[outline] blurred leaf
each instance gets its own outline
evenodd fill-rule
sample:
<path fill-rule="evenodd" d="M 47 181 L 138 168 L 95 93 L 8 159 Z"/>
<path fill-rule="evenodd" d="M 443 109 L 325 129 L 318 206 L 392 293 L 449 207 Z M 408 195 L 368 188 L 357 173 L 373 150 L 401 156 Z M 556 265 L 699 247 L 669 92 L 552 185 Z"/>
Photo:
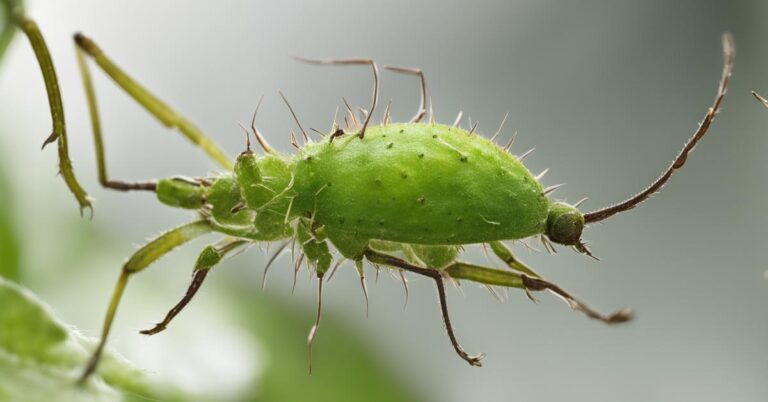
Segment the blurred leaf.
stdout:
<path fill-rule="evenodd" d="M 12 209 L 11 205 L 5 205 L 4 208 L 0 208 L 0 277 L 4 277 L 18 282 L 20 278 L 20 259 L 19 242 L 15 232 L 11 216 Z M 4 169 L 0 169 L 0 194 L 10 194 L 10 186 L 2 173 Z M 8 196 L 5 203 L 12 203 Z"/>
<path fill-rule="evenodd" d="M 142 400 L 184 401 L 189 399 L 183 397 L 180 392 L 171 388 L 150 383 L 145 374 L 114 353 L 107 352 L 97 374 L 83 387 L 76 386 L 76 381 L 94 345 L 94 341 L 84 337 L 74 330 L 56 320 L 46 306 L 30 292 L 0 277 L 0 358 L 0 401 L 27 402 L 50 401 L 101 401 Z"/>
<path fill-rule="evenodd" d="M 22 0 L 0 0 L 0 61 L 1 61 L 15 34 L 16 29 L 11 22 L 13 14 L 21 14 L 23 7 Z"/>
<path fill-rule="evenodd" d="M 308 332 L 314 320 L 314 306 L 298 307 L 286 300 L 277 299 L 273 296 L 254 293 L 253 288 L 241 283 L 229 283 L 229 288 L 237 301 L 238 312 L 249 324 L 259 340 L 265 347 L 267 354 L 266 360 L 268 365 L 253 393 L 259 398 L 244 399 L 243 401 L 308 401 L 359 402 L 392 401 L 405 402 L 419 400 L 410 389 L 403 385 L 402 381 L 390 367 L 384 366 L 372 351 L 375 350 L 354 329 L 335 318 L 332 311 L 325 311 L 313 350 L 313 373 L 308 374 L 307 349 L 306 345 Z"/>

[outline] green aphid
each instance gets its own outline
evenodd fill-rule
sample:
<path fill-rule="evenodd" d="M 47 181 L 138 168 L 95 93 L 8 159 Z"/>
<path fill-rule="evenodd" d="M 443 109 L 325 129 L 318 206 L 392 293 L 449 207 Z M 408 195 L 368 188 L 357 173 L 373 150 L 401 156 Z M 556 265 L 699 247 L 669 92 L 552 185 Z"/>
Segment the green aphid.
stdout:
<path fill-rule="evenodd" d="M 472 366 L 480 366 L 482 354 L 471 356 L 460 347 L 449 319 L 444 286 L 445 279 L 473 281 L 484 285 L 518 288 L 527 293 L 546 290 L 563 298 L 572 308 L 609 324 L 630 320 L 629 309 L 605 315 L 595 311 L 518 260 L 503 242 L 538 237 L 549 250 L 559 244 L 591 256 L 581 236 L 585 226 L 632 208 L 658 191 L 686 160 L 691 150 L 706 133 L 721 105 L 731 73 L 734 53 L 730 36 L 724 36 L 725 65 L 716 99 L 698 129 L 667 170 L 645 190 L 618 204 L 584 214 L 575 206 L 549 198 L 554 186 L 547 188 L 521 163 L 522 158 L 509 153 L 511 143 L 505 147 L 459 126 L 421 122 L 426 114 L 424 77 L 420 70 L 393 66 L 387 69 L 418 75 L 423 86 L 419 112 L 407 123 L 391 123 L 387 110 L 380 125 L 370 124 L 378 96 L 378 68 L 371 59 L 304 60 L 324 64 L 363 64 L 372 68 L 374 75 L 373 103 L 360 123 L 349 106 L 343 130 L 336 125 L 318 142 L 312 142 L 302 128 L 304 146 L 293 140 L 297 152 L 285 155 L 271 148 L 252 122 L 252 131 L 263 152 L 255 153 L 250 146 L 250 133 L 246 133 L 247 147 L 234 164 L 201 131 L 125 74 L 89 39 L 78 33 L 75 38 L 91 114 L 102 185 L 119 190 L 147 190 L 156 192 L 159 201 L 169 206 L 197 210 L 199 219 L 166 232 L 141 248 L 125 263 L 106 316 L 101 342 L 83 376 L 85 380 L 96 368 L 129 276 L 142 270 L 174 248 L 204 234 L 219 233 L 226 237 L 204 249 L 195 267 L 195 277 L 186 295 L 155 328 L 143 332 L 150 335 L 163 330 L 191 299 L 207 275 L 228 253 L 258 242 L 283 241 L 267 266 L 289 245 L 299 249 L 295 270 L 306 264 L 318 277 L 318 315 L 308 340 L 311 370 L 311 349 L 320 318 L 322 283 L 344 261 L 352 261 L 365 288 L 364 261 L 400 274 L 411 273 L 434 279 L 445 324 L 453 349 Z M 85 56 L 89 56 L 121 87 L 164 124 L 177 129 L 221 165 L 222 173 L 202 178 L 174 178 L 131 184 L 107 179 L 95 97 Z M 461 261 L 458 257 L 466 245 L 486 245 L 509 269 L 495 269 Z"/>

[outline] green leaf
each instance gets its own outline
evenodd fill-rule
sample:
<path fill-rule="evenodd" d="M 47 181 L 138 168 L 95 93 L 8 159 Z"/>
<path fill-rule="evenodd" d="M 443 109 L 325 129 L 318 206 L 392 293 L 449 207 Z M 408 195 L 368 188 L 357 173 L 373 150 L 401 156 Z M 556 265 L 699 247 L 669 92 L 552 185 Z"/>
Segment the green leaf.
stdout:
<path fill-rule="evenodd" d="M 0 402 L 77 401 L 101 401 L 142 400 L 184 401 L 189 400 L 173 388 L 151 383 L 144 373 L 116 354 L 107 351 L 98 373 L 82 387 L 75 385 L 95 342 L 55 319 L 49 308 L 30 292 L 0 277 Z"/>
<path fill-rule="evenodd" d="M 12 21 L 14 15 L 21 15 L 23 8 L 22 0 L 0 0 L 0 61 L 1 61 L 5 52 L 9 46 L 15 34 L 16 29 Z"/>

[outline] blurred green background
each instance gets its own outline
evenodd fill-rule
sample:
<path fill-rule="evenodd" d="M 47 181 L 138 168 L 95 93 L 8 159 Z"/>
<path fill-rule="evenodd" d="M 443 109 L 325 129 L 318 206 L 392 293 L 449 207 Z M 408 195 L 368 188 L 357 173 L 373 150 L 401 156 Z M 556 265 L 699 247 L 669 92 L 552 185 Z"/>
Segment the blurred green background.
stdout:
<path fill-rule="evenodd" d="M 510 115 L 502 140 L 517 131 L 516 153 L 538 148 L 525 162 L 534 173 L 551 167 L 544 184 L 569 183 L 555 194 L 572 202 L 588 195 L 587 210 L 625 198 L 650 182 L 671 160 L 711 103 L 721 68 L 720 34 L 730 30 L 737 41 L 736 71 L 721 114 L 687 165 L 661 194 L 639 208 L 584 232 L 600 262 L 564 250 L 555 256 L 515 247 L 519 255 L 554 281 L 604 310 L 625 306 L 636 308 L 637 320 L 623 327 L 606 327 L 577 315 L 549 296 L 534 305 L 516 291 L 503 304 L 470 283 L 448 294 L 458 335 L 467 350 L 487 352 L 483 369 L 472 369 L 454 355 L 442 329 L 431 282 L 412 277 L 410 302 L 404 312 L 402 285 L 385 275 L 371 287 L 371 312 L 367 321 L 356 275 L 349 265 L 326 288 L 325 318 L 315 349 L 315 375 L 306 375 L 305 341 L 315 302 L 315 285 L 303 275 L 291 296 L 291 263 L 284 257 L 273 268 L 266 292 L 258 289 L 266 254 L 257 247 L 218 268 L 189 308 L 161 335 L 147 339 L 136 332 L 157 321 L 183 293 L 201 241 L 183 248 L 131 282 L 110 345 L 157 378 L 198 395 L 225 400 L 369 400 L 680 401 L 765 401 L 768 396 L 768 285 L 764 252 L 768 216 L 764 213 L 768 112 L 751 97 L 749 90 L 768 91 L 768 3 L 762 1 L 561 1 L 411 2 L 294 1 L 274 2 L 135 1 L 128 3 L 59 0 L 30 2 L 26 9 L 42 28 L 58 69 L 76 172 L 96 201 L 93 222 L 80 218 L 74 201 L 56 174 L 55 151 L 38 151 L 51 126 L 40 72 L 25 38 L 16 37 L 0 67 L 0 259 L 4 272 L 19 268 L 21 282 L 52 305 L 61 319 L 96 337 L 120 263 L 148 237 L 189 219 L 186 213 L 162 207 L 149 195 L 108 192 L 98 188 L 90 128 L 70 35 L 79 30 L 93 37 L 117 63 L 194 121 L 234 156 L 244 147 L 236 121 L 247 121 L 260 95 L 266 94 L 258 125 L 276 147 L 289 153 L 288 131 L 295 126 L 275 91 L 283 89 L 306 127 L 328 128 L 342 95 L 359 105 L 368 105 L 370 73 L 362 68 L 317 68 L 296 63 L 289 57 L 370 56 L 383 63 L 423 67 L 438 119 L 449 123 L 461 109 L 491 135 L 507 111 Z M 176 134 L 166 131 L 100 73 L 95 73 L 111 175 L 126 179 L 205 174 L 216 167 Z M 392 99 L 395 119 L 406 120 L 416 108 L 419 93 L 414 79 L 384 74 L 381 99 Z M 471 247 L 466 258 L 484 263 L 482 253 Z"/>

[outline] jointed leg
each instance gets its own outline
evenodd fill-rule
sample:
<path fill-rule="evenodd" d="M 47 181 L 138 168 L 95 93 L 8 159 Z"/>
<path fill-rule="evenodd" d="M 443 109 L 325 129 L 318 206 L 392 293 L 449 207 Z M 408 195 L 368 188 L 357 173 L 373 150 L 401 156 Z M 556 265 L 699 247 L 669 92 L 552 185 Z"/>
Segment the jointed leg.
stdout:
<path fill-rule="evenodd" d="M 472 366 L 481 367 L 481 360 L 485 355 L 481 353 L 473 356 L 468 354 L 461 346 L 456 338 L 449 316 L 443 278 L 441 271 L 433 269 L 418 267 L 396 257 L 381 253 L 368 249 L 365 253 L 366 258 L 373 263 L 396 267 L 406 271 L 411 272 L 434 279 L 437 290 L 440 305 L 442 317 L 450 340 L 453 347 L 458 355 Z"/>
<path fill-rule="evenodd" d="M 424 276 L 429 277 L 436 281 L 444 320 L 446 325 L 446 329 L 456 352 L 465 360 L 474 366 L 479 366 L 481 355 L 475 356 L 470 356 L 461 348 L 456 339 L 449 319 L 443 284 L 443 276 L 458 280 L 468 280 L 487 285 L 517 288 L 529 291 L 539 291 L 548 290 L 563 299 L 574 309 L 582 312 L 589 317 L 610 324 L 621 323 L 630 320 L 632 316 L 631 310 L 623 309 L 608 315 L 604 315 L 591 308 L 556 285 L 542 279 L 505 270 L 500 270 L 457 261 L 439 270 L 419 267 L 399 258 L 369 249 L 365 252 L 366 259 L 374 263 L 395 267 Z"/>
<path fill-rule="evenodd" d="M 120 276 L 115 287 L 105 318 L 100 341 L 80 379 L 80 383 L 85 382 L 96 369 L 106 343 L 116 312 L 129 278 L 132 274 L 142 271 L 155 261 L 179 246 L 195 238 L 210 232 L 214 229 L 206 219 L 186 224 L 166 232 L 145 245 L 132 255 L 124 265 Z"/>
<path fill-rule="evenodd" d="M 195 125 L 172 109 L 144 88 L 113 63 L 90 38 L 78 33 L 74 38 L 79 50 L 83 52 L 92 58 L 104 71 L 108 75 L 133 98 L 167 127 L 176 128 L 186 137 L 200 148 L 226 170 L 232 170 L 233 164 L 227 155 Z M 88 103 L 94 103 L 91 98 Z"/>
<path fill-rule="evenodd" d="M 503 261 L 509 268 L 533 277 L 540 278 L 540 275 L 538 274 L 521 261 L 520 261 L 513 255 L 511 250 L 501 241 L 493 241 L 488 243 L 493 253 Z"/>
<path fill-rule="evenodd" d="M 236 250 L 241 246 L 248 243 L 247 241 L 233 238 L 226 240 L 218 246 L 214 245 L 208 246 L 201 252 L 196 262 L 194 270 L 193 278 L 184 296 L 166 315 L 162 322 L 158 323 L 151 329 L 140 331 L 141 334 L 148 335 L 153 335 L 165 330 L 170 323 L 187 305 L 195 295 L 203 283 L 211 269 L 220 263 L 223 258 L 229 253 Z"/>
<path fill-rule="evenodd" d="M 90 115 L 96 155 L 99 182 L 104 187 L 120 191 L 139 190 L 156 191 L 156 182 L 151 181 L 143 182 L 128 182 L 112 180 L 108 178 L 102 133 L 100 120 L 95 93 L 90 72 L 85 59 L 83 52 L 78 49 L 77 54 L 78 64 L 83 82 Z"/>
<path fill-rule="evenodd" d="M 92 208 L 91 201 L 85 191 L 76 179 L 69 155 L 64 112 L 56 72 L 43 36 L 35 22 L 20 15 L 11 17 L 28 38 L 33 49 L 41 69 L 47 92 L 53 126 L 51 135 L 44 142 L 43 147 L 50 143 L 58 140 L 59 172 L 80 206 L 81 214 L 83 210 Z"/>

